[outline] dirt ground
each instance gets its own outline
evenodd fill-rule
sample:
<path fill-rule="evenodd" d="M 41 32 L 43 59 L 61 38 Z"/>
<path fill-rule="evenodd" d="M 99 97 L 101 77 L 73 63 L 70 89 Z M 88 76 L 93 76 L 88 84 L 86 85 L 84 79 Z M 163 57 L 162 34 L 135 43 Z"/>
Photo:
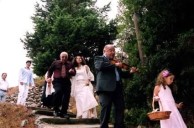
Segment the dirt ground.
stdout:
<path fill-rule="evenodd" d="M 16 105 L 17 104 L 4 103 L 0 103 L 0 127 L 3 128 L 20 128 L 22 124 L 26 124 L 24 128 L 36 128 L 36 125 L 34 124 L 35 120 L 35 116 L 32 116 L 31 114 L 31 110 L 26 108 L 27 107 Z"/>

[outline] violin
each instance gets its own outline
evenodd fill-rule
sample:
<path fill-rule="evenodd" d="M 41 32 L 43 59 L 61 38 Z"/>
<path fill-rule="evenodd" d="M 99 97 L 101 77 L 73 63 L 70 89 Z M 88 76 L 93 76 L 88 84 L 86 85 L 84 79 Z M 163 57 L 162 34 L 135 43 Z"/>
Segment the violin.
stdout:
<path fill-rule="evenodd" d="M 113 59 L 112 61 L 111 59 L 111 64 L 114 64 L 120 62 L 122 66 L 121 65 L 121 69 L 129 70 L 130 68 L 130 66 L 128 64 L 124 63 L 123 63 L 119 60 Z"/>

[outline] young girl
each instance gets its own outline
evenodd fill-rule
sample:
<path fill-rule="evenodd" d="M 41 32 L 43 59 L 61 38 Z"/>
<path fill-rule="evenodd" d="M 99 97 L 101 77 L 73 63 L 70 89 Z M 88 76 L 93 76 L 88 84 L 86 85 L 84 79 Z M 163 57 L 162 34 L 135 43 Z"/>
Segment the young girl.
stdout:
<path fill-rule="evenodd" d="M 178 109 L 176 108 L 181 108 L 183 104 L 182 102 L 178 104 L 176 104 L 174 99 L 172 95 L 171 89 L 168 87 L 173 83 L 174 77 L 174 75 L 167 70 L 164 70 L 159 73 L 159 74 L 156 81 L 156 85 L 154 89 L 154 92 L 153 97 L 155 101 L 159 101 L 160 110 L 161 108 L 164 111 L 171 111 L 170 118 L 165 120 L 160 120 L 160 124 L 161 128 L 187 128 Z"/>

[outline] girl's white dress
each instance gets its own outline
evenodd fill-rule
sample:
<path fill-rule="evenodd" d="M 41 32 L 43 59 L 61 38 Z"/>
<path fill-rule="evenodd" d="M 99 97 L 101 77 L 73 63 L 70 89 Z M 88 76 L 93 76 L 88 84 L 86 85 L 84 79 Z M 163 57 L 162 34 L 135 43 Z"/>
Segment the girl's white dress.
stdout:
<path fill-rule="evenodd" d="M 171 89 L 167 86 L 166 87 L 165 85 L 166 89 L 161 85 L 160 86 L 160 90 L 158 95 L 160 99 L 161 102 L 159 102 L 160 106 L 160 110 L 163 109 L 161 110 L 167 111 L 171 111 L 170 118 L 165 120 L 160 120 L 160 124 L 161 128 L 187 128 L 187 126 L 185 124 L 179 111 L 177 108 L 175 101 L 172 95 Z"/>
<path fill-rule="evenodd" d="M 92 81 L 94 80 L 94 76 L 91 72 L 88 66 L 84 65 L 86 66 L 82 66 L 78 69 L 79 68 L 75 68 L 76 70 L 76 75 L 71 79 L 72 85 L 71 96 L 75 98 L 76 104 L 77 114 L 77 118 L 81 117 L 84 118 L 97 118 L 96 107 L 98 104 L 94 96 L 93 87 L 94 86 L 90 83 L 89 85 L 86 85 L 88 79 L 90 79 Z M 92 109 L 93 107 L 93 114 L 91 114 L 89 110 Z M 88 71 L 85 69 L 88 68 Z"/>

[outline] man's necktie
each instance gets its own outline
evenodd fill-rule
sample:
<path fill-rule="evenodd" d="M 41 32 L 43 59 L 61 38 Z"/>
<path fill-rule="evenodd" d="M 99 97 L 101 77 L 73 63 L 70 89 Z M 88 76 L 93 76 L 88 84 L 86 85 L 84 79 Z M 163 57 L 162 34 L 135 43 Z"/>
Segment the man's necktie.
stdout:
<path fill-rule="evenodd" d="M 64 64 L 62 66 L 61 74 L 62 78 L 65 78 L 66 76 L 66 68 Z"/>

